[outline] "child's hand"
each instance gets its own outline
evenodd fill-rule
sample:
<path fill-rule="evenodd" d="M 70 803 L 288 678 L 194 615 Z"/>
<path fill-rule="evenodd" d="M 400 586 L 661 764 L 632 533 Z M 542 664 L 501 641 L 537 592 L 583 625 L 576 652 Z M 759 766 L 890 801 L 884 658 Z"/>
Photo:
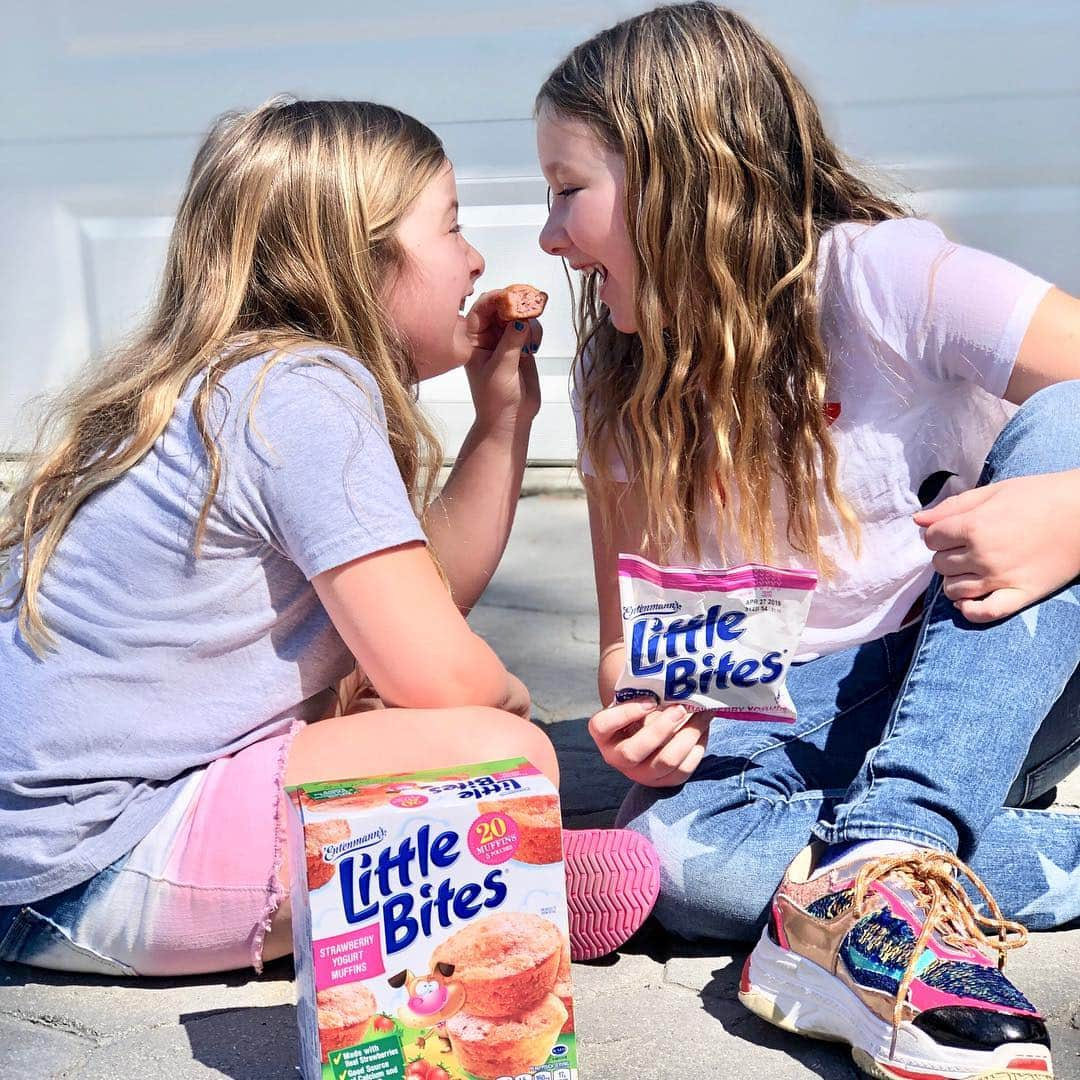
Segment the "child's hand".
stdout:
<path fill-rule="evenodd" d="M 1009 479 L 964 492 L 914 516 L 915 523 L 925 529 L 924 540 L 934 553 L 932 565 L 944 578 L 943 590 L 969 622 L 986 623 L 1005 618 L 1057 591 L 1080 574 L 1080 469 L 1067 472 Z"/>
<path fill-rule="evenodd" d="M 536 319 L 515 323 L 503 323 L 496 314 L 493 300 L 495 292 L 486 292 L 478 299 L 466 317 L 467 330 L 474 347 L 473 355 L 465 366 L 478 421 L 491 425 L 513 427 L 520 420 L 531 422 L 540 408 L 540 389 L 535 359 L 542 337 L 542 328 Z"/>
<path fill-rule="evenodd" d="M 695 717 L 679 704 L 658 710 L 650 703 L 630 702 L 611 706 L 596 713 L 589 722 L 589 730 L 605 761 L 633 781 L 649 787 L 678 786 L 687 781 L 703 759 L 708 739 L 710 721 L 709 717 Z"/>

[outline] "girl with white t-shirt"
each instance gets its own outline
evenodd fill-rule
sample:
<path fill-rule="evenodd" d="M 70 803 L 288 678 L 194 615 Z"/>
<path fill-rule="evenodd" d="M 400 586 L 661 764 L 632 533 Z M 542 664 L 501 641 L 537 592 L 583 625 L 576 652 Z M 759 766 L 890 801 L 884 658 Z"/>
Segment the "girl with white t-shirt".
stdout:
<path fill-rule="evenodd" d="M 590 727 L 606 761 L 635 781 L 620 820 L 654 841 L 663 862 L 660 920 L 684 937 L 760 938 L 740 981 L 745 1005 L 786 1028 L 844 1040 L 873 1074 L 980 1076 L 1050 1071 L 1049 1041 L 1039 1013 L 987 957 L 1022 944 L 1026 933 L 1080 916 L 1080 817 L 1041 808 L 1080 755 L 1080 432 L 1080 302 L 994 255 L 961 247 L 854 177 L 825 133 L 817 107 L 774 48 L 734 13 L 705 2 L 661 8 L 625 21 L 577 47 L 552 73 L 537 96 L 539 156 L 553 199 L 540 245 L 584 273 L 575 389 L 600 612 L 600 709 Z M 821 576 L 789 687 L 799 714 L 793 725 L 688 716 L 683 706 L 610 705 L 625 660 L 616 565 L 620 551 L 675 565 L 720 567 L 752 561 L 815 569 Z"/>

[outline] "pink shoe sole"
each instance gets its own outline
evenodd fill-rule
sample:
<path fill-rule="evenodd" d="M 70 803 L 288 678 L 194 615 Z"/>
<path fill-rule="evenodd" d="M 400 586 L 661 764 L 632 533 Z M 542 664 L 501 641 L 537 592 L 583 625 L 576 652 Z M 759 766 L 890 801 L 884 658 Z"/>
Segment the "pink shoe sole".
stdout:
<path fill-rule="evenodd" d="M 563 830 L 572 960 L 595 959 L 612 952 L 628 940 L 642 925 L 652 910 L 659 892 L 660 880 L 659 860 L 653 845 L 644 837 L 628 830 L 610 829 Z"/>

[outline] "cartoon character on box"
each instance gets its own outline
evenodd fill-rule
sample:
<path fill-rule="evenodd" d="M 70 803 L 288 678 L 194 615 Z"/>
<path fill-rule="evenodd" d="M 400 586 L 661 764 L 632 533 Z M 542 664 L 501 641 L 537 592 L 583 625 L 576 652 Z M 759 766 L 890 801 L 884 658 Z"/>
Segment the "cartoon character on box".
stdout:
<path fill-rule="evenodd" d="M 389 978 L 388 983 L 393 988 L 398 989 L 404 986 L 410 995 L 407 1003 L 398 1009 L 398 1018 L 406 1028 L 426 1029 L 423 1036 L 430 1037 L 431 1032 L 435 1031 L 440 1042 L 441 1052 L 450 1052 L 451 1046 L 449 1039 L 444 1033 L 445 1022 L 460 1011 L 465 1003 L 466 993 L 464 987 L 459 983 L 451 981 L 455 969 L 453 964 L 437 963 L 433 971 L 418 978 L 409 971 L 403 971 Z"/>

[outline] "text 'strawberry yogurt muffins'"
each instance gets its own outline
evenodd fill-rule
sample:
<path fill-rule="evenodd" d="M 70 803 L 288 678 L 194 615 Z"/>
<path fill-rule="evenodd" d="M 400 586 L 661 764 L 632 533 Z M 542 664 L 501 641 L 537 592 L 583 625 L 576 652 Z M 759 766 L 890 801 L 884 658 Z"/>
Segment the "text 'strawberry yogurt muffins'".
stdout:
<path fill-rule="evenodd" d="M 301 785 L 288 788 L 294 938 L 303 1078 L 309 1080 L 578 1080 L 558 795 L 548 780 L 523 758 L 401 776 Z"/>
<path fill-rule="evenodd" d="M 691 711 L 707 711 L 718 717 L 737 720 L 794 722 L 797 714 L 784 682 L 804 628 L 817 578 L 815 572 L 751 564 L 725 569 L 662 567 L 636 555 L 619 554 L 618 566 L 626 664 L 616 683 L 615 702 L 645 699 L 662 706 L 681 704 Z"/>

